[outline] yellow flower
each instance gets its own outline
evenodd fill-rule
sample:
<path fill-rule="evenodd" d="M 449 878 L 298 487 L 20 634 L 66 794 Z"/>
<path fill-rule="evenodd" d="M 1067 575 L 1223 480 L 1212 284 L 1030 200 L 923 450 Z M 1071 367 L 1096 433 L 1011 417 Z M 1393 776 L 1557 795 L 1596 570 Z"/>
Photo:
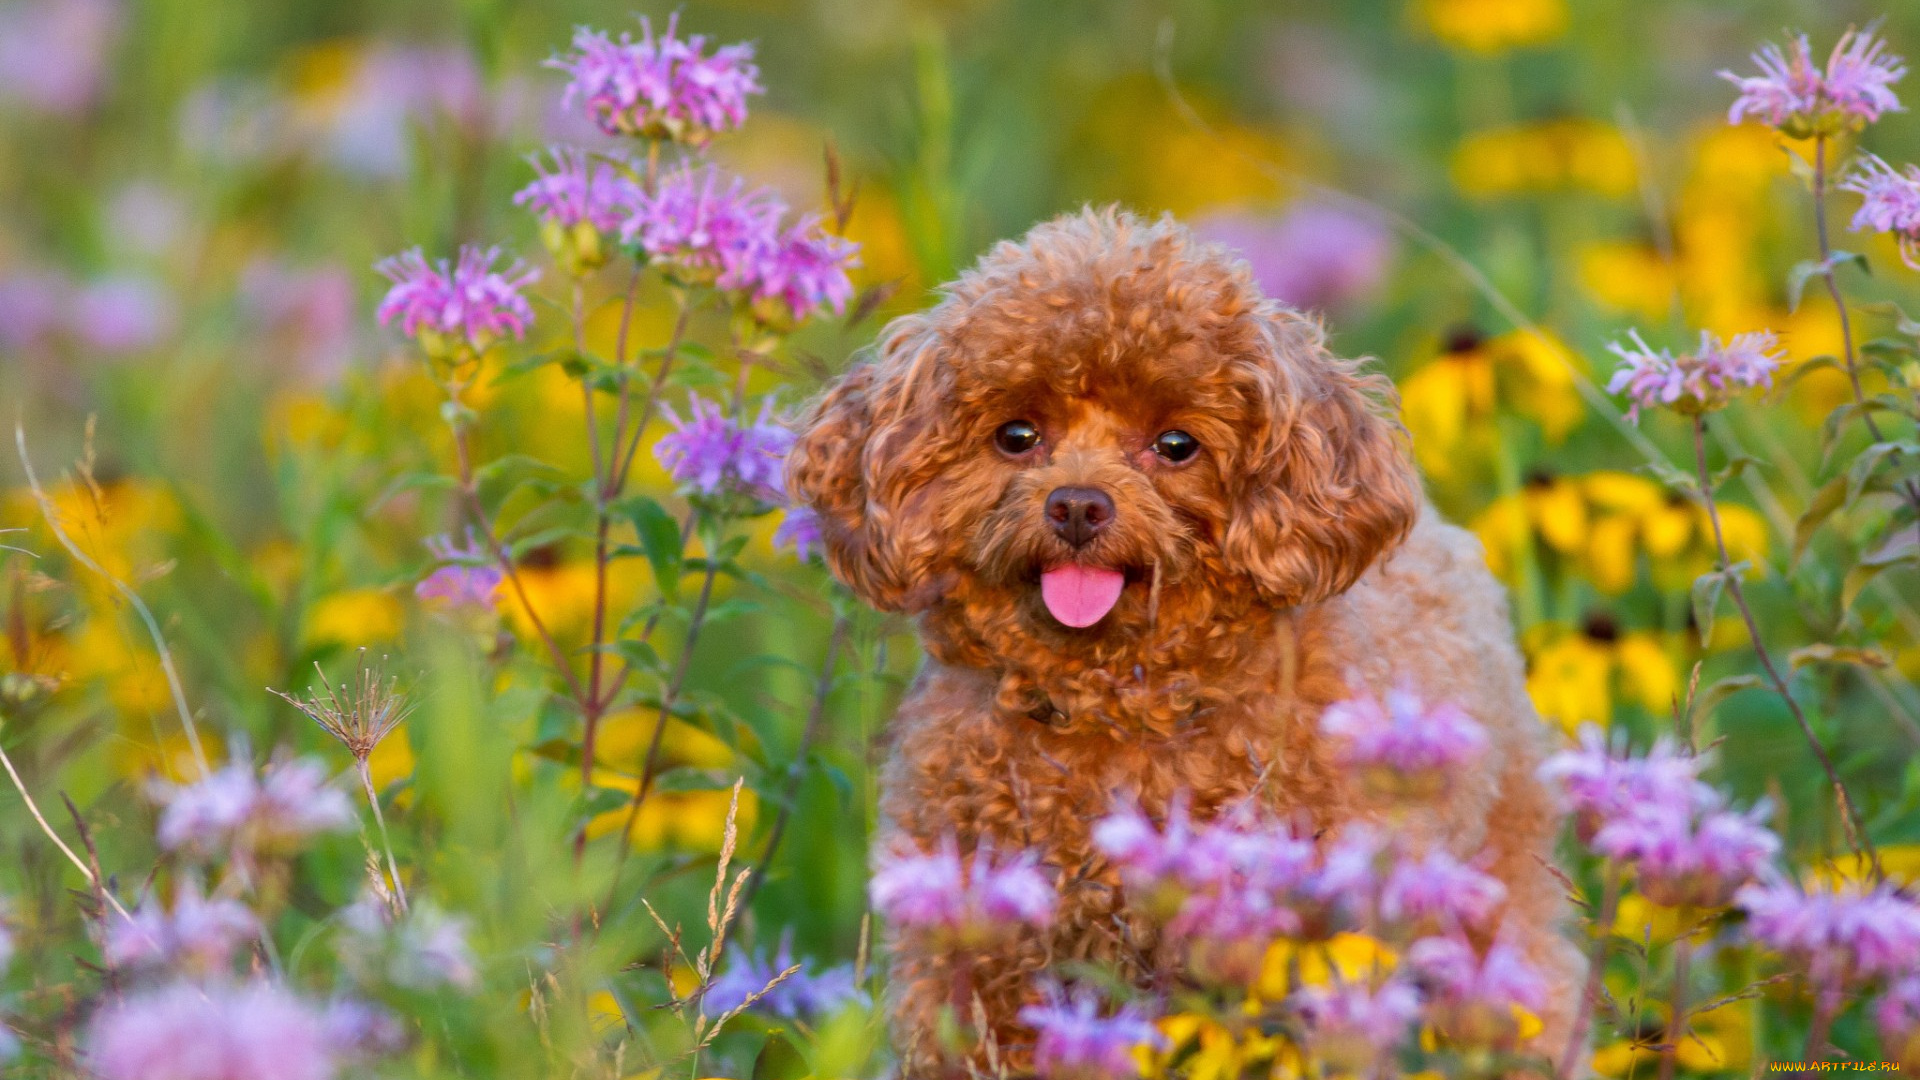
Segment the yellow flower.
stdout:
<path fill-rule="evenodd" d="M 1171 1076 L 1169 1069 L 1177 1060 L 1182 1080 L 1234 1080 L 1246 1074 L 1249 1066 L 1265 1064 L 1269 1076 L 1306 1076 L 1306 1062 L 1299 1049 L 1283 1036 L 1266 1036 L 1254 1030 L 1236 1030 L 1211 1017 L 1191 1012 L 1166 1016 L 1156 1023 L 1168 1045 L 1150 1058 L 1142 1076 L 1150 1080 Z"/>
<path fill-rule="evenodd" d="M 1378 973 L 1391 972 L 1398 964 L 1398 954 L 1387 945 L 1368 935 L 1343 932 L 1322 943 L 1296 943 L 1283 939 L 1275 942 L 1267 949 L 1257 987 L 1257 998 L 1274 1002 L 1286 997 L 1298 986 L 1323 986 L 1332 982 L 1336 973 L 1342 982 L 1363 982 Z"/>
<path fill-rule="evenodd" d="M 1757 1003 L 1750 998 L 1725 1003 L 1705 1012 L 1688 1015 L 1686 1035 L 1675 1046 L 1675 1057 L 1680 1067 L 1697 1073 L 1747 1072 L 1751 1063 L 1753 1013 Z M 1597 1048 L 1591 1061 L 1594 1071 L 1605 1076 L 1647 1075 L 1662 1057 L 1658 1048 L 1668 1040 L 1664 1028 L 1667 1018 L 1664 1012 L 1642 1019 L 1653 1026 L 1628 1038 Z M 1656 1003 L 1646 1003 L 1653 1009 L 1664 1009 Z"/>
<path fill-rule="evenodd" d="M 1587 291 L 1603 309 L 1636 315 L 1648 320 L 1661 320 L 1671 314 L 1679 286 L 1675 268 L 1650 246 L 1635 243 L 1605 242 L 1587 246 L 1580 254 L 1580 277 Z"/>
<path fill-rule="evenodd" d="M 1541 716 L 1557 723 L 1571 733 L 1585 722 L 1610 723 L 1616 698 L 1632 701 L 1659 717 L 1667 714 L 1680 687 L 1678 675 L 1659 636 L 1649 631 L 1623 631 L 1610 616 L 1597 613 L 1589 616 L 1578 632 L 1543 624 L 1527 634 L 1528 692 Z"/>
<path fill-rule="evenodd" d="M 595 568 L 590 559 L 565 560 L 549 552 L 538 551 L 527 554 L 516 570 L 529 601 L 551 634 L 562 640 L 583 638 L 589 633 L 597 584 Z M 616 615 L 631 608 L 649 575 L 642 560 L 628 558 L 611 563 L 608 575 L 608 609 Z M 516 634 L 529 641 L 536 632 L 511 582 L 501 588 L 499 602 L 507 614 Z"/>
<path fill-rule="evenodd" d="M 656 786 L 648 795 L 636 818 L 627 805 L 599 814 L 590 820 L 585 833 L 590 839 L 617 833 L 633 818 L 628 836 L 635 849 L 716 852 L 721 848 L 731 796 L 731 791 L 662 791 Z M 758 816 L 758 795 L 750 789 L 741 790 L 735 821 L 740 834 L 750 833 Z M 638 790 L 639 779 L 607 770 L 595 770 L 594 785 L 632 793 Z"/>
<path fill-rule="evenodd" d="M 351 648 L 398 639 L 404 623 L 404 608 L 398 599 L 386 591 L 375 589 L 356 589 L 333 594 L 322 598 L 314 604 L 307 614 L 303 640 L 309 648 L 332 644 Z"/>
<path fill-rule="evenodd" d="M 1592 120 L 1562 119 L 1482 131 L 1467 136 L 1455 150 L 1451 172 L 1456 187 L 1468 197 L 1481 199 L 1569 191 L 1585 191 L 1609 197 L 1624 197 L 1635 192 L 1638 181 L 1637 165 L 1630 145 L 1618 128 Z"/>
<path fill-rule="evenodd" d="M 1563 0 L 1416 0 L 1412 10 L 1415 18 L 1439 40 L 1452 47 L 1478 53 L 1495 53 L 1516 47 L 1538 45 L 1553 41 L 1565 33 L 1567 13 Z"/>
<path fill-rule="evenodd" d="M 1848 855 L 1834 858 L 1807 870 L 1803 875 L 1809 885 L 1820 883 L 1832 888 L 1844 883 L 1865 884 L 1870 876 L 1870 863 L 1863 856 Z M 1900 885 L 1913 885 L 1920 882 L 1920 844 L 1880 845 L 1877 850 L 1882 868 L 1888 880 Z"/>
<path fill-rule="evenodd" d="M 1431 477 L 1448 478 L 1455 476 L 1463 458 L 1484 460 L 1494 449 L 1494 416 L 1499 407 L 1537 422 L 1550 443 L 1558 444 L 1579 423 L 1584 411 L 1574 384 L 1574 372 L 1580 365 L 1576 356 L 1548 334 L 1518 331 L 1486 341 L 1469 329 L 1452 334 L 1440 355 L 1402 382 L 1401 391 L 1404 418 L 1412 435 L 1416 458 Z"/>

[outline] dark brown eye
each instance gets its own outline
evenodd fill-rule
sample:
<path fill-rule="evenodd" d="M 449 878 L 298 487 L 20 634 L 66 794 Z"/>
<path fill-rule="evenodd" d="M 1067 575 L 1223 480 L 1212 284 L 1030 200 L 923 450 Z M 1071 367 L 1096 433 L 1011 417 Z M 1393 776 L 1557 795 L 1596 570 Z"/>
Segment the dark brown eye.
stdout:
<path fill-rule="evenodd" d="M 1039 430 L 1032 423 L 1022 420 L 1016 420 L 1001 425 L 994 434 L 994 442 L 999 449 L 1010 455 L 1018 455 L 1023 454 L 1039 444 L 1041 438 Z"/>
<path fill-rule="evenodd" d="M 1198 441 L 1188 433 L 1178 430 L 1170 430 L 1159 434 L 1153 445 L 1154 452 L 1167 461 L 1176 463 L 1183 462 L 1193 457 L 1200 448 Z"/>

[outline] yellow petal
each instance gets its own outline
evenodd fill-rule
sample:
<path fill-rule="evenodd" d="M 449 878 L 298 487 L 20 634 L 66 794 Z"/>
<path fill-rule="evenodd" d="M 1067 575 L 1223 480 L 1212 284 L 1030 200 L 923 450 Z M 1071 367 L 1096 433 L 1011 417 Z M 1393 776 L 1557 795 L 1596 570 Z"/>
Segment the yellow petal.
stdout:
<path fill-rule="evenodd" d="M 1563 554 L 1578 551 L 1587 537 L 1588 521 L 1586 504 L 1577 486 L 1555 480 L 1546 485 L 1528 488 L 1527 499 L 1532 518 L 1548 545 Z"/>
<path fill-rule="evenodd" d="M 1695 508 L 1690 504 L 1664 504 L 1641 517 L 1642 536 L 1649 555 L 1657 559 L 1668 558 L 1683 550 L 1695 534 Z"/>
<path fill-rule="evenodd" d="M 1631 587 L 1636 577 L 1637 561 L 1636 539 L 1638 535 L 1637 522 L 1624 515 L 1615 515 L 1601 519 L 1592 529 L 1587 548 L 1587 572 L 1596 588 L 1606 594 L 1619 594 Z"/>
<path fill-rule="evenodd" d="M 1679 679 L 1665 649 L 1654 635 L 1644 632 L 1634 632 L 1626 635 L 1619 641 L 1616 650 L 1622 680 L 1629 695 L 1656 716 L 1664 716 L 1670 711 L 1679 688 Z"/>

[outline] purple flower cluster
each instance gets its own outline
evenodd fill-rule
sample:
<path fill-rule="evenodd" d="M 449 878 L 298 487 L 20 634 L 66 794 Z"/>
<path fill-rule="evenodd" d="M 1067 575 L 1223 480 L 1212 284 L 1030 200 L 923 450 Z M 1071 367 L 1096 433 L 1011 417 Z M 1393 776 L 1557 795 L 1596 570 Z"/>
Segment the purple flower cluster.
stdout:
<path fill-rule="evenodd" d="M 1740 887 L 1765 876 L 1781 845 L 1776 835 L 1762 823 L 1767 811 L 1763 804 L 1741 814 L 1726 809 L 1724 796 L 1697 777 L 1704 761 L 1679 752 L 1669 741 L 1660 741 L 1647 756 L 1636 758 L 1612 751 L 1598 728 L 1588 724 L 1580 731 L 1580 748 L 1556 754 L 1541 767 L 1542 778 L 1559 787 L 1569 802 L 1578 836 L 1600 854 L 1635 869 L 1640 890 L 1650 901 L 1671 906 L 1718 907 L 1728 904 Z"/>
<path fill-rule="evenodd" d="M 1453 775 L 1462 767 L 1480 758 L 1488 743 L 1484 728 L 1453 704 L 1425 705 L 1412 690 L 1403 687 L 1387 692 L 1384 702 L 1366 695 L 1330 706 L 1321 717 L 1320 730 L 1336 742 L 1342 762 L 1359 774 L 1374 791 L 1391 796 L 1431 797 L 1449 787 Z"/>
<path fill-rule="evenodd" d="M 450 915 L 429 904 L 416 904 L 402 919 L 389 920 L 384 903 L 364 897 L 339 913 L 344 933 L 340 948 L 343 959 L 369 979 L 381 979 L 395 986 L 428 991 L 443 986 L 469 993 L 478 986 L 479 976 L 476 960 L 468 941 L 468 921 L 462 917 Z"/>
<path fill-rule="evenodd" d="M 770 990 L 766 989 L 781 973 L 794 966 L 790 937 L 784 939 L 770 958 L 762 959 L 749 955 L 737 956 L 727 971 L 713 980 L 702 999 L 702 1011 L 711 1018 L 725 1015 L 743 1006 L 753 995 L 765 992 L 751 1007 L 757 1012 L 789 1019 L 810 1020 L 823 1017 L 864 998 L 850 965 L 840 965 L 813 972 L 804 965 Z"/>
<path fill-rule="evenodd" d="M 376 263 L 376 269 L 394 283 L 375 312 L 383 326 L 398 318 L 403 333 L 418 340 L 430 356 L 459 363 L 477 358 L 505 335 L 523 337 L 533 317 L 531 307 L 520 291 L 539 276 L 517 260 L 503 272 L 493 269 L 502 254 L 498 248 L 461 247 L 456 263 L 430 263 L 418 248 Z"/>
<path fill-rule="evenodd" d="M 1020 927 L 1046 927 L 1054 920 L 1056 892 L 1031 853 L 998 859 L 991 848 L 983 846 L 964 862 L 952 837 L 947 839 L 936 853 L 903 852 L 882 857 L 868 887 L 874 910 L 901 929 L 933 933 L 969 945 L 989 944 Z"/>
<path fill-rule="evenodd" d="M 582 273 L 603 264 L 609 253 L 603 235 L 621 229 L 641 199 L 641 189 L 628 175 L 629 167 L 622 161 L 594 157 L 579 149 L 555 148 L 550 151 L 551 165 L 537 156 L 531 159 L 538 177 L 514 196 L 515 205 L 528 205 L 540 219 L 542 240 L 556 259 L 573 274 Z"/>
<path fill-rule="evenodd" d="M 1662 739 L 1643 757 L 1629 757 L 1623 746 L 1617 753 L 1608 746 L 1603 730 L 1589 723 L 1579 730 L 1579 748 L 1552 755 L 1541 768 L 1541 777 L 1562 791 L 1573 813 L 1576 834 L 1583 843 L 1591 843 L 1602 825 L 1629 814 L 1639 806 L 1677 807 L 1688 814 L 1718 799 L 1717 794 L 1697 778 L 1706 761 L 1680 752 L 1670 740 Z"/>
<path fill-rule="evenodd" d="M 1325 204 L 1311 203 L 1291 207 L 1276 217 L 1260 217 L 1238 212 L 1217 213 L 1196 223 L 1194 232 L 1201 238 L 1229 246 L 1247 261 L 1257 284 L 1266 295 L 1301 310 L 1329 310 L 1342 308 L 1375 294 L 1386 277 L 1395 253 L 1394 234 L 1376 217 Z"/>
<path fill-rule="evenodd" d="M 622 224 L 623 235 L 688 284 L 708 284 L 749 297 L 764 322 L 797 323 L 826 308 L 843 312 L 854 291 L 846 271 L 857 263 L 857 245 L 825 232 L 818 217 L 809 215 L 783 229 L 787 207 L 770 188 L 750 188 L 744 180 L 712 165 L 683 164 L 661 177 L 653 191 L 639 195 L 633 214 Z"/>
<path fill-rule="evenodd" d="M 258 775 L 248 762 L 237 761 L 190 785 L 157 784 L 153 794 L 163 806 L 156 837 L 163 848 L 209 858 L 224 853 L 237 860 L 249 861 L 258 856 L 290 853 L 315 834 L 349 827 L 355 821 L 346 795 L 329 785 L 325 768 L 315 761 L 278 758 Z"/>
<path fill-rule="evenodd" d="M 43 348 L 63 334 L 84 348 L 106 354 L 123 355 L 153 348 L 173 332 L 178 322 L 175 299 L 154 279 L 120 273 L 81 283 L 53 270 L 18 270 L 0 278 L 0 343 L 15 349 Z"/>
<path fill-rule="evenodd" d="M 620 228 L 631 211 L 639 190 L 620 163 L 603 158 L 597 159 L 577 148 L 551 147 L 548 161 L 536 155 L 529 159 L 539 176 L 513 197 L 514 204 L 530 206 L 543 222 L 569 229 L 584 224 L 605 232 Z"/>
<path fill-rule="evenodd" d="M 205 899 L 196 884 L 183 884 L 176 894 L 171 913 L 151 897 L 127 918 L 109 923 L 103 947 L 104 958 L 111 967 L 127 969 L 170 969 L 199 976 L 224 975 L 238 946 L 258 939 L 262 928 L 254 912 L 232 899 Z"/>
<path fill-rule="evenodd" d="M 1885 1056 L 1896 1060 L 1907 1061 L 1920 1057 L 1920 975 L 1909 975 L 1894 982 L 1875 1007 L 1874 1014 Z"/>
<path fill-rule="evenodd" d="M 661 407 L 675 430 L 655 442 L 654 454 L 675 480 L 701 495 L 742 494 L 766 503 L 779 504 L 785 502 L 784 463 L 795 436 L 773 420 L 771 398 L 763 402 L 759 416 L 753 423 L 744 425 L 727 415 L 721 406 L 694 394 L 689 401 L 689 419 L 684 419 L 669 406 Z"/>
<path fill-rule="evenodd" d="M 1907 165 L 1903 174 L 1875 155 L 1863 153 L 1861 163 L 1836 186 L 1861 194 L 1864 200 L 1850 223 L 1851 231 L 1871 230 L 1895 236 L 1903 262 L 1910 268 L 1920 270 L 1920 166 Z"/>
<path fill-rule="evenodd" d="M 1384 925 L 1408 928 L 1419 934 L 1446 933 L 1492 928 L 1506 900 L 1506 887 L 1496 878 L 1461 861 L 1443 850 L 1434 849 L 1417 856 L 1404 856 L 1394 861 L 1381 883 L 1376 908 L 1379 919 Z"/>
<path fill-rule="evenodd" d="M 1835 994 L 1879 979 L 1901 977 L 1920 969 L 1920 905 L 1887 886 L 1865 892 L 1853 887 L 1804 891 L 1788 880 L 1750 886 L 1739 891 L 1735 902 L 1747 913 L 1747 932 L 1755 939 L 1798 965 L 1822 993 Z"/>
<path fill-rule="evenodd" d="M 1648 346 L 1636 330 L 1629 333 L 1630 345 L 1616 342 L 1608 346 L 1623 362 L 1607 385 L 1609 393 L 1626 393 L 1631 402 L 1627 417 L 1636 423 L 1641 409 L 1664 406 L 1684 415 L 1695 415 L 1719 409 L 1745 390 L 1772 386 L 1772 373 L 1780 366 L 1777 337 L 1769 330 L 1738 334 L 1723 343 L 1703 329 L 1698 350 L 1690 354 L 1677 355 Z"/>
<path fill-rule="evenodd" d="M 1890 87 L 1907 73 L 1901 58 L 1887 53 L 1871 28 L 1865 32 L 1848 31 L 1836 43 L 1824 71 L 1814 62 L 1806 35 L 1795 36 L 1784 51 L 1771 42 L 1751 57 L 1761 74 L 1747 77 L 1723 70 L 1719 74 L 1741 90 L 1729 113 L 1729 122 L 1736 124 L 1753 117 L 1796 139 L 1857 129 L 1903 107 Z"/>
<path fill-rule="evenodd" d="M 1034 1069 L 1045 1080 L 1130 1080 L 1140 1074 L 1138 1049 L 1160 1049 L 1167 1041 L 1137 1007 L 1129 1005 L 1103 1017 L 1098 1000 L 1091 994 L 1068 995 L 1050 986 L 1046 1003 L 1024 1007 L 1018 1017 L 1035 1030 Z"/>
<path fill-rule="evenodd" d="M 776 548 L 791 548 L 802 562 L 808 561 L 814 552 L 824 550 L 824 540 L 821 530 L 821 522 L 816 512 L 807 504 L 792 504 L 786 508 L 783 519 L 773 535 L 773 542 Z"/>
<path fill-rule="evenodd" d="M 1405 957 L 1425 992 L 1428 1022 L 1450 1041 L 1462 1045 L 1512 1047 L 1520 1038 L 1523 1030 L 1517 1010 L 1538 1014 L 1545 1006 L 1549 986 L 1536 968 L 1512 944 L 1497 940 L 1481 955 L 1468 941 L 1455 937 L 1432 937 L 1415 942 Z"/>
<path fill-rule="evenodd" d="M 1602 825 L 1591 844 L 1597 853 L 1635 867 L 1640 892 L 1654 902 L 1668 906 L 1714 908 L 1729 904 L 1738 888 L 1764 875 L 1781 846 L 1777 837 L 1762 821 L 1768 810 L 1763 804 L 1743 814 L 1722 810 L 1689 813 L 1684 807 L 1643 805 Z"/>
<path fill-rule="evenodd" d="M 1414 985 L 1392 976 L 1376 985 L 1359 982 L 1305 988 L 1295 996 L 1294 1004 L 1305 1023 L 1305 1047 L 1332 1075 L 1377 1076 L 1379 1064 L 1391 1057 L 1405 1043 L 1421 1013 L 1422 1000 Z"/>
<path fill-rule="evenodd" d="M 664 33 L 657 35 L 643 16 L 640 41 L 624 33 L 617 42 L 604 33 L 581 28 L 575 32 L 573 54 L 549 61 L 549 66 L 568 72 L 570 80 L 563 97 L 563 105 L 584 104 L 588 116 L 606 133 L 669 140 L 702 146 L 717 133 L 738 128 L 745 121 L 747 96 L 764 92 L 753 59 L 753 46 L 745 43 L 723 46 L 708 54 L 704 35 L 677 38 L 677 15 L 670 18 Z"/>
<path fill-rule="evenodd" d="M 110 1003 L 93 1018 L 85 1044 L 85 1060 L 94 1075 L 106 1080 L 332 1080 L 343 1061 L 363 1049 L 340 1041 L 351 1029 L 331 1022 L 331 1010 L 319 1009 L 272 982 L 258 981 L 234 987 L 180 982 Z"/>
<path fill-rule="evenodd" d="M 440 565 L 415 586 L 416 596 L 431 607 L 442 612 L 463 614 L 488 613 L 494 609 L 494 600 L 504 580 L 504 573 L 470 532 L 464 545 L 456 545 L 449 536 L 428 538 L 427 546 Z"/>

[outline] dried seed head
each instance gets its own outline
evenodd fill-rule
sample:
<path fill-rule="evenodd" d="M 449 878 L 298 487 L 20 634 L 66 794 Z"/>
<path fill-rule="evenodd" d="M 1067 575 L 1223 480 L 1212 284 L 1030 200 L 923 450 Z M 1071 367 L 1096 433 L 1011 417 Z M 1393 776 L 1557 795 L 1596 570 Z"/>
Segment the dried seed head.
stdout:
<path fill-rule="evenodd" d="M 292 704 L 347 747 L 357 760 L 364 762 L 384 738 L 411 713 L 412 707 L 399 690 L 397 677 L 386 677 L 381 665 L 370 665 L 363 647 L 353 679 L 336 689 L 316 662 L 315 668 L 325 692 L 324 696 L 310 686 L 306 700 L 269 688 L 271 692 Z"/>

